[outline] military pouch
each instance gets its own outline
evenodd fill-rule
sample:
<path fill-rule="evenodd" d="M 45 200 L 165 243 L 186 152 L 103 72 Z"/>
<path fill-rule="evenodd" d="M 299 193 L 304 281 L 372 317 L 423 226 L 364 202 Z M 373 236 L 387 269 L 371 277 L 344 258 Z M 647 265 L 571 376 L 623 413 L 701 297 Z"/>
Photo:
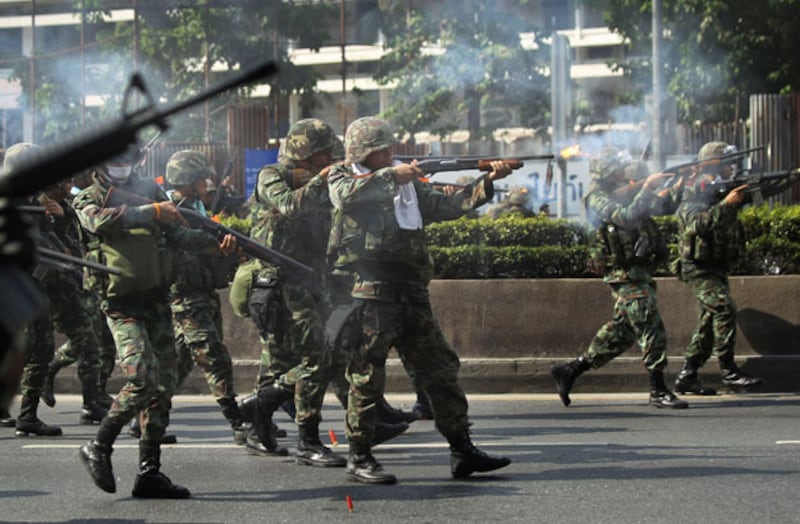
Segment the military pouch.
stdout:
<path fill-rule="evenodd" d="M 290 321 L 289 314 L 283 302 L 278 278 L 274 275 L 261 272 L 254 277 L 249 303 L 249 313 L 260 333 L 265 338 L 271 334 L 278 340 L 282 339 L 284 326 Z"/>
<path fill-rule="evenodd" d="M 240 265 L 235 272 L 229 291 L 229 301 L 235 315 L 241 318 L 245 318 L 250 316 L 250 301 L 253 284 L 257 274 L 262 268 L 258 259 L 251 259 Z"/>
<path fill-rule="evenodd" d="M 357 347 L 360 341 L 361 336 L 360 309 L 362 301 L 356 300 L 350 304 L 337 306 L 331 314 L 328 319 L 325 326 L 325 342 L 330 351 L 350 351 Z"/>
<path fill-rule="evenodd" d="M 160 246 L 158 240 L 151 231 L 143 228 L 136 228 L 128 231 L 124 238 L 117 239 L 112 244 L 102 243 L 101 248 L 106 264 L 121 271 L 121 275 L 109 275 L 107 298 L 117 297 L 161 287 L 169 283 L 172 271 L 170 253 Z"/>

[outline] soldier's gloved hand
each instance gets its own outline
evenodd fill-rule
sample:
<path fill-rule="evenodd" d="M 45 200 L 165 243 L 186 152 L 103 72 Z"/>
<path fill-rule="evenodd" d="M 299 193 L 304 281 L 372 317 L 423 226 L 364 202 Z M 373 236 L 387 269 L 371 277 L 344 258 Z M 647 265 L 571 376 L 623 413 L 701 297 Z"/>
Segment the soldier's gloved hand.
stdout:
<path fill-rule="evenodd" d="M 35 239 L 37 235 L 35 226 L 30 217 L 24 213 L 20 213 L 16 208 L 16 202 L 4 197 L 0 197 L 0 263 L 7 263 L 16 265 L 24 269 L 31 269 L 35 262 Z"/>

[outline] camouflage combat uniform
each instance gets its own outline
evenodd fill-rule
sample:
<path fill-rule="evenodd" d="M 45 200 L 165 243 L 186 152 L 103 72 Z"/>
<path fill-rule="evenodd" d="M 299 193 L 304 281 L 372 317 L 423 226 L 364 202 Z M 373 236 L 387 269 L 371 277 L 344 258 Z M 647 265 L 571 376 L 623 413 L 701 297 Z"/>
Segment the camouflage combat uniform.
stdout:
<path fill-rule="evenodd" d="M 738 218 L 739 206 L 730 204 L 723 200 L 717 202 L 703 188 L 705 176 L 693 178 L 684 189 L 683 199 L 677 213 L 679 228 L 679 257 L 674 267 L 679 279 L 689 285 L 698 301 L 701 310 L 698 322 L 689 344 L 684 351 L 685 363 L 676 381 L 676 389 L 703 395 L 715 394 L 714 389 L 703 386 L 697 377 L 697 370 L 705 364 L 712 354 L 719 359 L 723 384 L 745 388 L 758 385 L 762 380 L 741 374 L 734 362 L 734 351 L 736 340 L 736 306 L 731 296 L 728 275 L 744 251 L 745 241 L 743 226 Z M 723 142 L 710 142 L 702 147 L 698 155 L 699 162 L 726 154 L 729 145 Z"/>
<path fill-rule="evenodd" d="M 508 459 L 491 459 L 475 449 L 470 442 L 467 400 L 456 378 L 460 363 L 435 320 L 427 287 L 431 265 L 423 223 L 456 218 L 488 201 L 493 195 L 493 184 L 484 176 L 451 195 L 444 195 L 418 179 L 407 184 L 402 197 L 391 166 L 371 172 L 356 171 L 353 164 L 365 161 L 370 154 L 391 147 L 393 139 L 386 123 L 374 117 L 365 117 L 352 122 L 346 134 L 347 163 L 337 164 L 329 175 L 331 202 L 343 216 L 331 230 L 331 243 L 338 246 L 337 267 L 344 268 L 354 275 L 353 298 L 360 301 L 361 340 L 359 348 L 351 356 L 347 371 L 350 393 L 345 432 L 351 445 L 347 473 L 353 480 L 371 483 L 393 483 L 395 477 L 384 473 L 369 451 L 376 424 L 376 402 L 383 395 L 386 381 L 386 360 L 390 349 L 395 348 L 414 370 L 418 382 L 430 401 L 437 429 L 449 440 L 454 453 L 454 476 L 466 476 L 461 468 L 456 466 L 455 454 L 470 448 L 492 462 L 492 469 L 506 465 Z M 395 214 L 395 198 L 416 199 L 418 229 L 402 229 Z"/>
<path fill-rule="evenodd" d="M 177 386 L 181 385 L 196 363 L 202 370 L 212 394 L 234 430 L 234 434 L 241 429 L 242 422 L 236 400 L 232 362 L 229 352 L 223 341 L 222 319 L 219 296 L 216 290 L 227 286 L 229 277 L 237 263 L 235 256 L 226 256 L 221 253 L 208 254 L 192 249 L 176 249 L 174 253 L 175 279 L 170 288 L 175 343 L 178 356 L 178 369 Z M 167 163 L 166 180 L 173 187 L 192 185 L 200 179 L 205 183 L 205 176 L 214 176 L 214 171 L 205 155 L 198 151 L 187 150 L 174 153 Z M 167 195 L 174 202 L 206 216 L 206 211 L 202 201 L 198 198 L 190 199 L 185 195 L 171 191 Z"/>
<path fill-rule="evenodd" d="M 602 272 L 605 282 L 610 286 L 614 304 L 612 320 L 602 326 L 597 332 L 584 355 L 572 362 L 553 366 L 552 371 L 563 404 L 570 405 L 569 392 L 576 377 L 590 368 L 599 368 L 626 351 L 635 342 L 639 344 L 651 382 L 650 403 L 657 407 L 684 408 L 689 406 L 668 390 L 664 382 L 663 371 L 667 364 L 667 343 L 665 327 L 657 307 L 656 284 L 651 276 L 658 262 L 667 258 L 667 248 L 652 217 L 665 208 L 665 199 L 659 197 L 656 191 L 644 186 L 628 201 L 613 192 L 629 183 L 623 176 L 631 160 L 625 153 L 612 148 L 608 148 L 592 158 L 590 165 L 593 183 L 583 201 L 587 218 L 596 230 L 596 240 L 593 250 L 591 263 L 596 271 Z"/>
<path fill-rule="evenodd" d="M 99 405 L 98 393 L 101 382 L 102 363 L 100 355 L 100 345 L 96 335 L 94 318 L 97 314 L 97 310 L 89 310 L 93 305 L 92 296 L 83 288 L 83 275 L 77 271 L 62 271 L 48 270 L 42 280 L 48 296 L 50 311 L 55 328 L 66 336 L 68 340 L 56 352 L 48 367 L 48 373 L 41 396 L 50 407 L 55 404 L 53 381 L 58 370 L 77 361 L 78 369 L 78 377 L 81 383 L 84 402 L 80 418 L 80 423 L 89 424 L 100 421 L 106 409 Z M 64 212 L 64 217 L 49 217 L 49 228 L 55 237 L 52 241 L 59 244 L 52 248 L 66 250 L 73 256 L 82 257 L 82 252 L 79 243 L 80 227 L 76 213 L 66 200 L 58 202 Z"/>
<path fill-rule="evenodd" d="M 189 230 L 176 226 L 159 224 L 153 220 L 155 206 L 147 205 L 136 206 L 102 207 L 109 190 L 102 179 L 96 178 L 94 185 L 83 190 L 75 199 L 75 206 L 84 229 L 98 238 L 91 258 L 110 265 L 117 263 L 123 271 L 123 277 L 94 276 L 105 281 L 101 306 L 114 339 L 126 383 L 119 393 L 106 418 L 120 428 L 142 410 L 142 440 L 160 441 L 169 422 L 170 401 L 177 381 L 177 364 L 173 329 L 168 298 L 168 287 L 173 279 L 169 244 L 212 250 L 218 247 L 215 240 L 204 232 Z M 117 244 L 127 240 L 137 241 L 145 252 L 137 253 L 157 265 L 150 274 L 152 281 L 140 274 L 131 274 L 131 264 L 125 259 L 131 250 L 111 259 L 108 253 L 117 249 Z M 154 201 L 167 200 L 161 188 L 151 181 L 132 178 L 122 189 Z"/>
<path fill-rule="evenodd" d="M 497 218 L 503 216 L 515 215 L 523 217 L 532 217 L 536 214 L 528 207 L 530 199 L 527 188 L 520 186 L 516 186 L 509 189 L 507 197 L 502 201 L 492 206 L 487 210 L 486 215 L 491 218 Z"/>

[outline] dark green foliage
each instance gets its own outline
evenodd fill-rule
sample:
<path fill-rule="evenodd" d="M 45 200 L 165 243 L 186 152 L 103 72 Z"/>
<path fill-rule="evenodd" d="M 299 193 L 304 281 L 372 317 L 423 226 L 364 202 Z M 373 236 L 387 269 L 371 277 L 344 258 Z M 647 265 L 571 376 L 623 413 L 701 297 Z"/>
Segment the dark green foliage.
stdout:
<path fill-rule="evenodd" d="M 428 239 L 436 270 L 435 278 L 450 279 L 493 278 L 583 278 L 596 276 L 587 271 L 589 243 L 593 237 L 585 225 L 576 220 L 512 217 L 462 219 L 433 224 L 427 227 Z M 746 231 L 747 249 L 733 273 L 739 275 L 790 274 L 800 273 L 800 206 L 747 207 L 739 214 Z M 677 240 L 678 224 L 675 216 L 665 216 L 654 219 L 667 240 L 671 258 L 656 270 L 656 276 L 670 276 L 669 262 L 677 256 Z"/>

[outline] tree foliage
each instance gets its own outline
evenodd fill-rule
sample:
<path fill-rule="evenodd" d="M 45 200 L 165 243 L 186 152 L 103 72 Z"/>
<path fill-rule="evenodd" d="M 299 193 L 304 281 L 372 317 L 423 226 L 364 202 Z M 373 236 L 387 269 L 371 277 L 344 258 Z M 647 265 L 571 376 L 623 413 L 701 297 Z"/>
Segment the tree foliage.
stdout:
<path fill-rule="evenodd" d="M 281 73 L 268 80 L 271 96 L 285 97 L 291 93 L 299 93 L 305 104 L 314 104 L 317 77 L 311 69 L 293 66 L 288 58 L 289 46 L 293 44 L 317 50 L 329 36 L 324 30 L 326 18 L 336 16 L 336 8 L 326 1 L 244 0 L 186 2 L 182 0 L 138 0 L 138 22 L 108 22 L 112 7 L 120 3 L 107 0 L 83 0 L 74 2 L 74 13 L 86 12 L 88 33 L 95 40 L 88 45 L 89 61 L 103 66 L 87 72 L 89 89 L 109 95 L 100 114 L 105 117 L 119 114 L 122 94 L 134 67 L 142 73 L 153 99 L 157 101 L 185 99 L 237 69 L 250 67 L 267 59 L 277 60 Z M 56 70 L 57 64 L 68 60 L 63 56 L 38 63 L 36 84 L 37 107 L 43 120 L 58 123 L 44 130 L 45 137 L 54 138 L 79 126 L 75 108 L 80 106 L 81 90 L 76 88 L 77 50 L 73 50 L 71 76 L 64 76 Z M 243 88 L 239 92 L 217 97 L 209 108 L 213 117 L 210 137 L 205 136 L 205 112 L 203 107 L 197 107 L 175 116 L 171 121 L 170 137 L 184 140 L 221 137 L 225 128 L 224 106 L 246 95 L 252 88 Z M 206 58 L 215 67 L 207 79 L 205 70 Z M 67 114 L 53 119 L 55 111 L 62 112 L 63 108 L 74 108 Z M 26 78 L 25 64 L 16 76 Z"/>
<path fill-rule="evenodd" d="M 668 93 L 676 99 L 679 120 L 686 122 L 700 121 L 711 122 L 732 121 L 737 115 L 737 103 L 745 107 L 748 95 L 763 93 L 786 93 L 800 90 L 800 18 L 797 14 L 800 9 L 800 0 L 766 0 L 756 3 L 749 0 L 662 0 L 662 15 L 664 34 L 663 62 Z M 605 20 L 609 27 L 629 41 L 629 58 L 617 63 L 641 86 L 641 94 L 650 90 L 652 59 L 652 0 L 583 0 L 587 4 L 604 9 Z M 744 116 L 744 109 L 740 109 L 739 116 Z"/>
<path fill-rule="evenodd" d="M 519 9 L 528 3 L 524 0 L 511 1 L 479 0 L 437 1 L 379 2 L 383 11 L 383 26 L 387 39 L 387 52 L 379 64 L 374 76 L 379 83 L 394 85 L 391 104 L 384 115 L 393 121 L 401 133 L 410 135 L 423 130 L 444 136 L 465 125 L 458 115 L 464 115 L 471 139 L 478 139 L 489 135 L 496 128 L 508 125 L 514 112 L 519 112 L 522 126 L 535 128 L 546 124 L 549 118 L 549 81 L 543 74 L 549 61 L 549 48 L 542 40 L 542 35 L 524 21 Z M 533 46 L 523 46 L 520 40 L 520 33 L 533 33 Z"/>

